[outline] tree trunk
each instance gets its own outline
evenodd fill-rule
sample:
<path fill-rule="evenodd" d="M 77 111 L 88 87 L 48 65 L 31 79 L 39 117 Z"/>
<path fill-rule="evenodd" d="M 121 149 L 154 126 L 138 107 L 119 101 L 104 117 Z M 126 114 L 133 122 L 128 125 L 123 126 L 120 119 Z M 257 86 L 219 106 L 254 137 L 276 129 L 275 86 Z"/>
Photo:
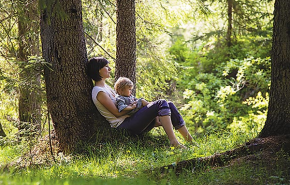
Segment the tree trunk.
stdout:
<path fill-rule="evenodd" d="M 0 136 L 5 137 L 6 137 L 6 135 L 2 127 L 1 122 L 0 125 Z"/>
<path fill-rule="evenodd" d="M 231 39 L 232 35 L 232 21 L 233 17 L 232 19 L 233 14 L 232 9 L 233 11 L 233 0 L 228 0 L 228 21 L 227 36 L 227 46 L 230 47 L 231 47 L 232 43 Z"/>
<path fill-rule="evenodd" d="M 99 131 L 102 132 L 102 127 L 105 123 L 100 120 L 103 120 L 93 103 L 91 97 L 92 82 L 86 74 L 85 70 L 85 66 L 87 59 L 85 40 L 82 22 L 82 11 L 81 0 L 72 0 L 68 1 L 64 0 L 47 0 L 47 8 L 42 10 L 41 21 L 41 33 L 43 56 L 48 65 L 45 69 L 45 77 L 47 97 L 47 105 L 53 121 L 53 125 L 60 144 L 60 148 L 66 153 L 77 152 L 81 148 L 77 147 L 84 142 L 95 141 L 97 133 L 97 127 L 99 127 Z"/>
<path fill-rule="evenodd" d="M 115 77 L 116 81 L 121 76 L 130 78 L 135 85 L 136 79 L 135 73 L 136 69 L 136 38 L 135 15 L 135 0 L 117 0 L 117 19 L 116 34 L 117 32 L 116 45 L 117 49 L 116 54 L 116 66 Z"/>
<path fill-rule="evenodd" d="M 39 25 L 37 9 L 38 10 L 37 4 L 39 3 L 36 0 L 32 1 L 23 1 L 18 0 L 18 31 L 19 49 L 18 58 L 20 62 L 19 66 L 21 71 L 19 75 L 20 81 L 19 89 L 20 93 L 19 100 L 19 117 L 20 123 L 18 127 L 22 136 L 24 135 L 28 135 L 27 131 L 28 132 L 33 135 L 39 133 L 41 129 L 41 98 L 40 71 L 36 66 L 28 67 L 29 63 L 29 56 L 39 56 Z"/>
<path fill-rule="evenodd" d="M 96 11 L 97 25 L 98 27 L 97 38 L 96 38 L 98 42 L 101 42 L 103 39 L 103 12 L 101 3 L 103 3 L 98 1 L 96 3 L 97 8 L 96 6 Z"/>
<path fill-rule="evenodd" d="M 290 0 L 276 0 L 275 5 L 274 16 L 273 39 L 272 51 L 271 78 L 271 83 L 269 104 L 268 111 L 267 119 L 264 127 L 260 134 L 261 137 L 288 134 L 290 133 L 290 51 L 290 10 Z"/>

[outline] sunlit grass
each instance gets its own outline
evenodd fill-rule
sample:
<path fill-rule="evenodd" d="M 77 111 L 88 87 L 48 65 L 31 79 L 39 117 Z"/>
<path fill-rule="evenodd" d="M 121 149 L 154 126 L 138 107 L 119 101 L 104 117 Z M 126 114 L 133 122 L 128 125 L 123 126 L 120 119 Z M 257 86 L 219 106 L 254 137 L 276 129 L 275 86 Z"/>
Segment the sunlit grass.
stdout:
<path fill-rule="evenodd" d="M 218 134 L 195 138 L 196 144 L 192 145 L 187 144 L 188 149 L 184 150 L 172 148 L 167 145 L 166 138 L 158 138 L 153 131 L 153 135 L 145 136 L 148 141 L 144 143 L 144 139 L 131 142 L 122 143 L 118 142 L 112 143 L 105 143 L 92 147 L 87 147 L 88 155 L 78 155 L 66 156 L 58 155 L 56 163 L 23 169 L 19 169 L 12 167 L 8 170 L 2 169 L 3 171 L 0 180 L 4 184 L 18 184 L 20 180 L 24 184 L 77 184 L 77 182 L 84 184 L 99 183 L 101 184 L 105 182 L 109 184 L 136 183 L 156 184 L 155 180 L 165 185 L 168 181 L 180 182 L 181 180 L 173 174 L 168 177 L 156 177 L 154 174 L 151 178 L 145 171 L 152 170 L 156 168 L 178 162 L 183 160 L 208 156 L 231 149 L 241 144 L 246 140 L 245 136 L 241 136 L 239 141 L 239 137 L 230 133 Z M 20 150 L 24 146 L 16 145 L 14 146 L 4 146 L 0 147 L 0 164 L 6 164 L 11 162 L 24 153 Z M 187 179 L 183 179 L 182 181 L 192 182 L 191 178 L 187 176 Z"/>

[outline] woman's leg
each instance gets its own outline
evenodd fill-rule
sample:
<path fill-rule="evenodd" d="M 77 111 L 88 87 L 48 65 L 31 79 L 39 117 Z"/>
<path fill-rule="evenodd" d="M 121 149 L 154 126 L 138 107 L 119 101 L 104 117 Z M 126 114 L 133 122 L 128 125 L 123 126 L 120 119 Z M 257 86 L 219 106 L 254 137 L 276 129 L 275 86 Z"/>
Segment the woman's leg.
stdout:
<path fill-rule="evenodd" d="M 133 134 L 141 134 L 146 131 L 148 131 L 154 127 L 155 123 L 155 118 L 158 116 L 167 116 L 171 114 L 170 109 L 167 102 L 164 100 L 157 100 L 157 101 L 150 103 L 146 106 L 142 108 L 130 117 L 126 118 L 122 124 L 117 128 L 120 128 L 125 129 L 129 131 Z"/>
<path fill-rule="evenodd" d="M 190 142 L 192 142 L 193 139 L 191 135 L 188 131 L 187 127 L 184 125 L 184 126 L 178 129 L 178 130 L 183 137 L 184 137 L 185 141 Z"/>
<path fill-rule="evenodd" d="M 185 147 L 179 143 L 174 133 L 173 128 L 173 127 L 170 116 L 160 116 L 160 120 L 161 124 L 167 135 L 170 142 L 170 145 L 176 147 L 187 148 Z"/>
<path fill-rule="evenodd" d="M 187 126 L 186 128 L 185 123 L 182 117 L 179 112 L 175 106 L 172 102 L 168 102 L 171 112 L 171 117 L 172 123 L 175 128 L 176 129 L 177 129 L 187 142 L 192 142 L 192 137 L 188 131 Z"/>
<path fill-rule="evenodd" d="M 130 117 L 125 119 L 124 121 L 118 128 L 126 129 L 127 130 L 134 134 L 141 134 L 146 131 L 148 131 L 148 128 L 153 128 L 155 123 L 155 119 L 158 115 L 159 116 L 160 122 L 166 133 L 172 146 L 178 146 L 183 148 L 185 147 L 178 142 L 173 130 L 173 126 L 171 120 L 171 116 L 170 118 L 171 112 L 168 103 L 164 100 L 158 100 L 154 102 L 149 104 L 141 109 Z"/>

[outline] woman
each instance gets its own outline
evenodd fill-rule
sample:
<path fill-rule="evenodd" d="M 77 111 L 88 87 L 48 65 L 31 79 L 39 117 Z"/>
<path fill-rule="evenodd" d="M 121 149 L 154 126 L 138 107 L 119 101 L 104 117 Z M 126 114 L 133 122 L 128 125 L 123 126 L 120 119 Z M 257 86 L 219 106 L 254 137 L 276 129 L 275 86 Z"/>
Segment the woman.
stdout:
<path fill-rule="evenodd" d="M 87 66 L 87 72 L 89 77 L 93 79 L 95 85 L 92 91 L 92 97 L 93 101 L 101 115 L 105 117 L 108 122 L 110 123 L 111 127 L 119 129 L 124 129 L 134 134 L 141 134 L 150 130 L 158 124 L 162 126 L 166 133 L 170 142 L 171 146 L 175 147 L 186 148 L 181 144 L 179 143 L 174 133 L 173 127 L 179 131 L 186 141 L 192 142 L 192 137 L 189 133 L 185 125 L 184 121 L 176 108 L 173 103 L 163 100 L 159 100 L 150 103 L 131 116 L 126 114 L 131 110 L 123 110 L 119 112 L 116 106 L 116 102 L 115 98 L 116 94 L 106 83 L 106 79 L 110 78 L 110 74 L 111 68 L 109 67 L 109 63 L 105 58 L 99 57 L 94 57 L 88 61 Z"/>

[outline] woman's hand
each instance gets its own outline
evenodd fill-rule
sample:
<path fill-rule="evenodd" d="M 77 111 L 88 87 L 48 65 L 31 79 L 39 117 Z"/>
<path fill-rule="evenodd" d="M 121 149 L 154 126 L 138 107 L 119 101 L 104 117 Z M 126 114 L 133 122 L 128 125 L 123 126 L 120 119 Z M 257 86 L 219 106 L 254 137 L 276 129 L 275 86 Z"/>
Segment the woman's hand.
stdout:
<path fill-rule="evenodd" d="M 141 99 L 142 103 L 142 105 L 143 107 L 148 105 L 149 104 L 145 99 Z"/>
<path fill-rule="evenodd" d="M 100 91 L 97 96 L 97 100 L 109 111 L 116 117 L 117 117 L 117 118 L 122 116 L 128 113 L 130 111 L 126 110 L 121 110 L 123 111 L 119 112 L 116 106 L 108 95 L 104 92 Z"/>
<path fill-rule="evenodd" d="M 135 102 L 129 105 L 125 108 L 122 110 L 132 110 L 136 108 L 137 104 L 137 102 Z"/>

